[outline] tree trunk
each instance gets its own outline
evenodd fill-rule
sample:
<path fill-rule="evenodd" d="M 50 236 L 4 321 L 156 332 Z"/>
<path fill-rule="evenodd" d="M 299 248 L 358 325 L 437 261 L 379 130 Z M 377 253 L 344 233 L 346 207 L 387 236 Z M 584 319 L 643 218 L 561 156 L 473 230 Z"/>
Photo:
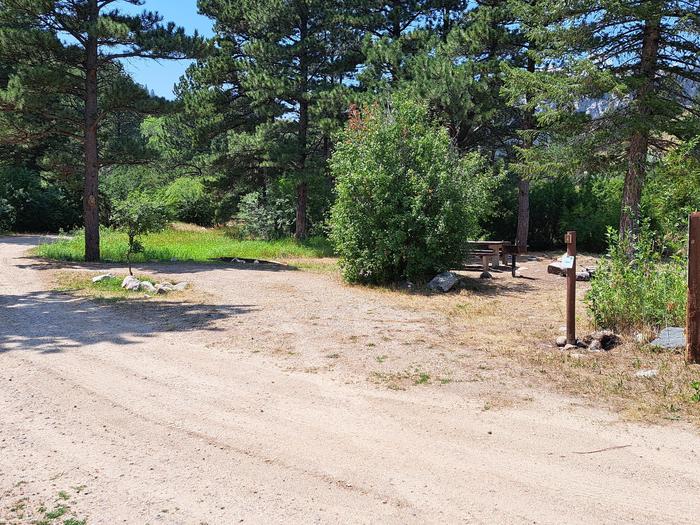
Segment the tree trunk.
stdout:
<path fill-rule="evenodd" d="M 299 107 L 298 140 L 298 171 L 299 181 L 297 185 L 297 196 L 295 238 L 299 241 L 307 238 L 307 216 L 308 194 L 308 185 L 306 179 L 307 144 L 309 121 L 309 104 L 307 96 L 308 86 L 308 64 L 306 55 L 305 44 L 308 28 L 308 15 L 303 7 L 300 14 L 300 37 L 302 49 L 299 62 L 300 72 Z"/>
<path fill-rule="evenodd" d="M 521 178 L 518 182 L 518 218 L 516 240 L 516 246 L 520 247 L 524 252 L 527 249 L 529 233 L 530 213 L 530 183 L 527 179 Z"/>
<path fill-rule="evenodd" d="M 94 33 L 94 25 L 97 21 L 98 15 L 98 9 L 97 0 L 89 0 L 88 4 L 90 25 L 91 25 L 86 45 L 86 62 L 84 130 L 84 143 L 85 175 L 83 200 L 85 236 L 85 260 L 91 262 L 100 260 L 99 221 L 98 192 L 98 176 L 99 168 L 97 135 L 98 103 L 97 56 L 98 58 L 97 39 Z"/>
<path fill-rule="evenodd" d="M 657 72 L 660 34 L 660 18 L 646 20 L 644 30 L 640 66 L 640 72 L 643 82 L 638 91 L 635 102 L 640 123 L 638 128 L 630 138 L 628 153 L 628 166 L 624 184 L 620 222 L 620 239 L 628 245 L 628 255 L 632 255 L 638 237 L 640 225 L 640 205 L 646 170 L 650 131 L 648 120 L 651 116 L 652 111 L 649 99 L 655 89 L 654 85 Z"/>
<path fill-rule="evenodd" d="M 308 127 L 308 102 L 303 99 L 300 103 L 299 136 L 299 172 L 300 180 L 297 186 L 296 223 L 295 234 L 296 240 L 304 240 L 307 236 L 307 217 L 308 195 L 308 185 L 306 180 L 304 180 L 305 175 L 306 162 L 307 152 L 306 154 Z"/>
<path fill-rule="evenodd" d="M 516 238 L 516 245 L 525 251 L 528 245 L 530 218 L 530 181 L 521 174 L 518 183 L 518 218 Z M 535 129 L 536 125 L 533 109 L 526 108 L 523 117 L 523 130 L 527 133 Z M 531 135 L 529 133 L 524 137 L 522 146 L 524 150 L 532 147 L 533 143 Z M 528 57 L 527 62 L 527 71 L 534 74 L 536 65 L 533 58 Z"/>

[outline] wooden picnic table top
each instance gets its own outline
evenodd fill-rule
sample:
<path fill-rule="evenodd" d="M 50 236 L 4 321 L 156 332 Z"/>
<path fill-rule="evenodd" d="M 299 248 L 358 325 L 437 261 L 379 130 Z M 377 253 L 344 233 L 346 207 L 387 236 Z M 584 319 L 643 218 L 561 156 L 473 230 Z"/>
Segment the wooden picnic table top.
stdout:
<path fill-rule="evenodd" d="M 487 240 L 483 241 L 467 241 L 467 244 L 478 245 L 509 245 L 512 243 L 509 241 Z"/>

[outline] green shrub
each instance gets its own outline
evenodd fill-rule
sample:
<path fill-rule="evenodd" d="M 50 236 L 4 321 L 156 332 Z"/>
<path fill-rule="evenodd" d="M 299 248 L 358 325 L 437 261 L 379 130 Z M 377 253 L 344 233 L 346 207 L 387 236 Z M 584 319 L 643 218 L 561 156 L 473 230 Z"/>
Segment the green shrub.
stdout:
<path fill-rule="evenodd" d="M 627 248 L 619 239 L 618 235 L 611 231 L 609 235 L 609 247 L 608 256 L 601 260 L 587 296 L 586 301 L 596 327 L 610 329 L 622 333 L 643 329 L 656 329 L 666 326 L 684 326 L 687 296 L 686 273 L 687 260 L 679 255 L 668 260 L 661 257 L 664 248 L 655 245 L 646 227 L 640 236 L 632 260 L 627 257 Z"/>
<path fill-rule="evenodd" d="M 688 218 L 689 213 L 700 210 L 700 136 L 670 151 L 659 164 L 653 168 L 645 187 L 642 201 L 644 213 L 649 219 L 653 228 L 671 242 L 683 242 L 687 236 Z"/>
<path fill-rule="evenodd" d="M 237 217 L 240 222 L 240 234 L 242 238 L 269 240 L 282 238 L 291 234 L 295 219 L 295 206 L 293 200 L 290 196 L 273 193 L 269 194 L 264 200 L 258 192 L 251 192 L 242 197 L 239 206 L 239 212 Z"/>
<path fill-rule="evenodd" d="M 335 245 L 345 279 L 352 282 L 385 283 L 406 279 L 419 279 L 456 266 L 464 261 L 467 241 L 479 234 L 478 219 L 489 210 L 489 184 L 495 177 L 488 175 L 482 158 L 475 154 L 460 158 L 452 147 L 447 132 L 430 121 L 426 107 L 404 96 L 396 95 L 385 110 L 375 106 L 359 111 L 354 110 L 349 123 L 330 161 L 332 173 L 337 182 L 337 200 L 330 215 L 331 238 Z"/>
<path fill-rule="evenodd" d="M 167 224 L 169 217 L 165 206 L 148 195 L 135 193 L 114 207 L 113 218 L 115 225 L 126 233 L 128 242 L 126 257 L 130 275 L 133 275 L 131 266 L 132 256 L 145 251 L 140 239 L 143 235 L 163 230 Z"/>
<path fill-rule="evenodd" d="M 589 176 L 578 185 L 575 196 L 575 202 L 566 206 L 561 212 L 561 217 L 558 230 L 558 239 L 562 240 L 566 231 L 572 230 L 577 231 L 577 244 L 580 250 L 602 253 L 608 248 L 607 230 L 612 227 L 617 228 L 620 216 L 620 205 L 622 193 L 623 177 L 616 176 L 598 175 L 600 176 Z"/>
<path fill-rule="evenodd" d="M 210 195 L 207 194 L 203 181 L 200 179 L 192 177 L 180 177 L 172 182 L 163 192 L 161 197 L 164 203 L 171 211 L 173 218 L 179 221 L 205 226 L 210 226 L 214 218 L 215 207 Z"/>
<path fill-rule="evenodd" d="M 12 230 L 16 220 L 16 212 L 13 206 L 4 198 L 0 198 L 0 232 L 4 232 Z"/>
<path fill-rule="evenodd" d="M 7 166 L 0 166 L 0 223 L 0 229 L 30 232 L 48 232 L 73 229 L 80 221 L 81 215 L 81 207 L 79 197 L 58 184 L 46 182 L 41 177 L 39 173 L 27 169 Z"/>

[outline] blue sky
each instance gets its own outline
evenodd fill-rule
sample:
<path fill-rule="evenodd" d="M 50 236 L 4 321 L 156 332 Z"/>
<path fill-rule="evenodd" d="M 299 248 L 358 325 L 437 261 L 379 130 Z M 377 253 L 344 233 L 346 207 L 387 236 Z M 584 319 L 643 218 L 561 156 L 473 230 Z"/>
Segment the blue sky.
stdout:
<path fill-rule="evenodd" d="M 158 11 L 164 18 L 164 23 L 171 21 L 186 28 L 187 32 L 191 34 L 195 30 L 205 36 L 212 36 L 212 20 L 197 13 L 196 0 L 146 0 L 145 4 L 139 7 L 123 2 L 119 2 L 119 8 L 126 12 L 140 12 L 144 10 Z M 135 60 L 124 62 L 127 69 L 138 83 L 143 84 L 160 96 L 173 98 L 173 88 L 183 74 L 191 61 L 169 61 Z"/>

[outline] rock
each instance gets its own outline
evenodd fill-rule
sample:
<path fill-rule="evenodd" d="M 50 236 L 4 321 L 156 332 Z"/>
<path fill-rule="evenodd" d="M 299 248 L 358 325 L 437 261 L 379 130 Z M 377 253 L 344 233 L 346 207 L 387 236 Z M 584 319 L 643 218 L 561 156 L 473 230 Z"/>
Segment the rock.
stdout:
<path fill-rule="evenodd" d="M 562 347 L 566 346 L 566 340 L 567 340 L 566 336 L 558 336 L 556 340 L 556 344 L 558 347 Z"/>
<path fill-rule="evenodd" d="M 563 267 L 562 262 L 556 261 L 549 264 L 547 268 L 547 272 L 554 275 L 565 276 L 567 275 L 567 270 Z"/>
<path fill-rule="evenodd" d="M 157 293 L 156 288 L 153 284 L 147 281 L 142 281 L 139 286 L 139 290 L 144 291 L 150 293 Z"/>
<path fill-rule="evenodd" d="M 652 378 L 657 376 L 658 374 L 658 370 L 654 369 L 650 369 L 648 370 L 641 370 L 637 372 L 636 372 L 635 376 L 641 378 Z"/>
<path fill-rule="evenodd" d="M 459 281 L 459 276 L 453 272 L 443 272 L 431 280 L 428 284 L 428 289 L 435 291 L 440 291 L 444 293 L 450 291 Z"/>
<path fill-rule="evenodd" d="M 683 327 L 668 327 L 661 331 L 658 338 L 652 341 L 650 345 L 658 348 L 670 350 L 681 348 L 685 348 L 686 344 L 685 331 Z"/>
<path fill-rule="evenodd" d="M 578 346 L 576 345 L 570 344 L 566 344 L 563 348 L 563 350 L 568 351 L 574 350 L 578 348 Z"/>
<path fill-rule="evenodd" d="M 189 283 L 187 282 L 182 282 L 173 286 L 174 290 L 177 291 L 182 291 L 186 290 L 189 286 Z"/>
<path fill-rule="evenodd" d="M 176 291 L 175 286 L 170 283 L 165 282 L 163 283 L 159 283 L 155 285 L 155 292 L 158 294 L 164 294 Z"/>
<path fill-rule="evenodd" d="M 113 274 L 109 273 L 107 274 L 103 274 L 92 278 L 92 282 L 94 283 L 98 283 L 115 277 Z"/>
<path fill-rule="evenodd" d="M 600 340 L 595 339 L 588 345 L 588 349 L 591 351 L 601 351 L 604 349 Z"/>
<path fill-rule="evenodd" d="M 577 272 L 576 276 L 576 280 L 586 282 L 591 280 L 591 275 L 587 270 L 583 270 L 585 271 Z"/>
<path fill-rule="evenodd" d="M 123 279 L 121 287 L 131 291 L 138 291 L 141 283 L 139 280 L 132 276 L 128 276 Z"/>
<path fill-rule="evenodd" d="M 488 272 L 482 272 L 480 275 L 480 279 L 491 279 L 492 277 L 492 275 Z"/>
<path fill-rule="evenodd" d="M 586 267 L 585 269 L 589 274 L 591 278 L 595 277 L 596 271 L 597 271 L 597 267 Z"/>
<path fill-rule="evenodd" d="M 597 331 L 585 337 L 582 341 L 590 348 L 594 341 L 598 341 L 602 349 L 607 351 L 619 345 L 623 340 L 615 333 L 609 330 L 603 330 L 601 331 Z"/>
<path fill-rule="evenodd" d="M 258 260 L 254 260 L 254 262 L 252 263 L 256 264 L 260 264 L 260 261 Z"/>

